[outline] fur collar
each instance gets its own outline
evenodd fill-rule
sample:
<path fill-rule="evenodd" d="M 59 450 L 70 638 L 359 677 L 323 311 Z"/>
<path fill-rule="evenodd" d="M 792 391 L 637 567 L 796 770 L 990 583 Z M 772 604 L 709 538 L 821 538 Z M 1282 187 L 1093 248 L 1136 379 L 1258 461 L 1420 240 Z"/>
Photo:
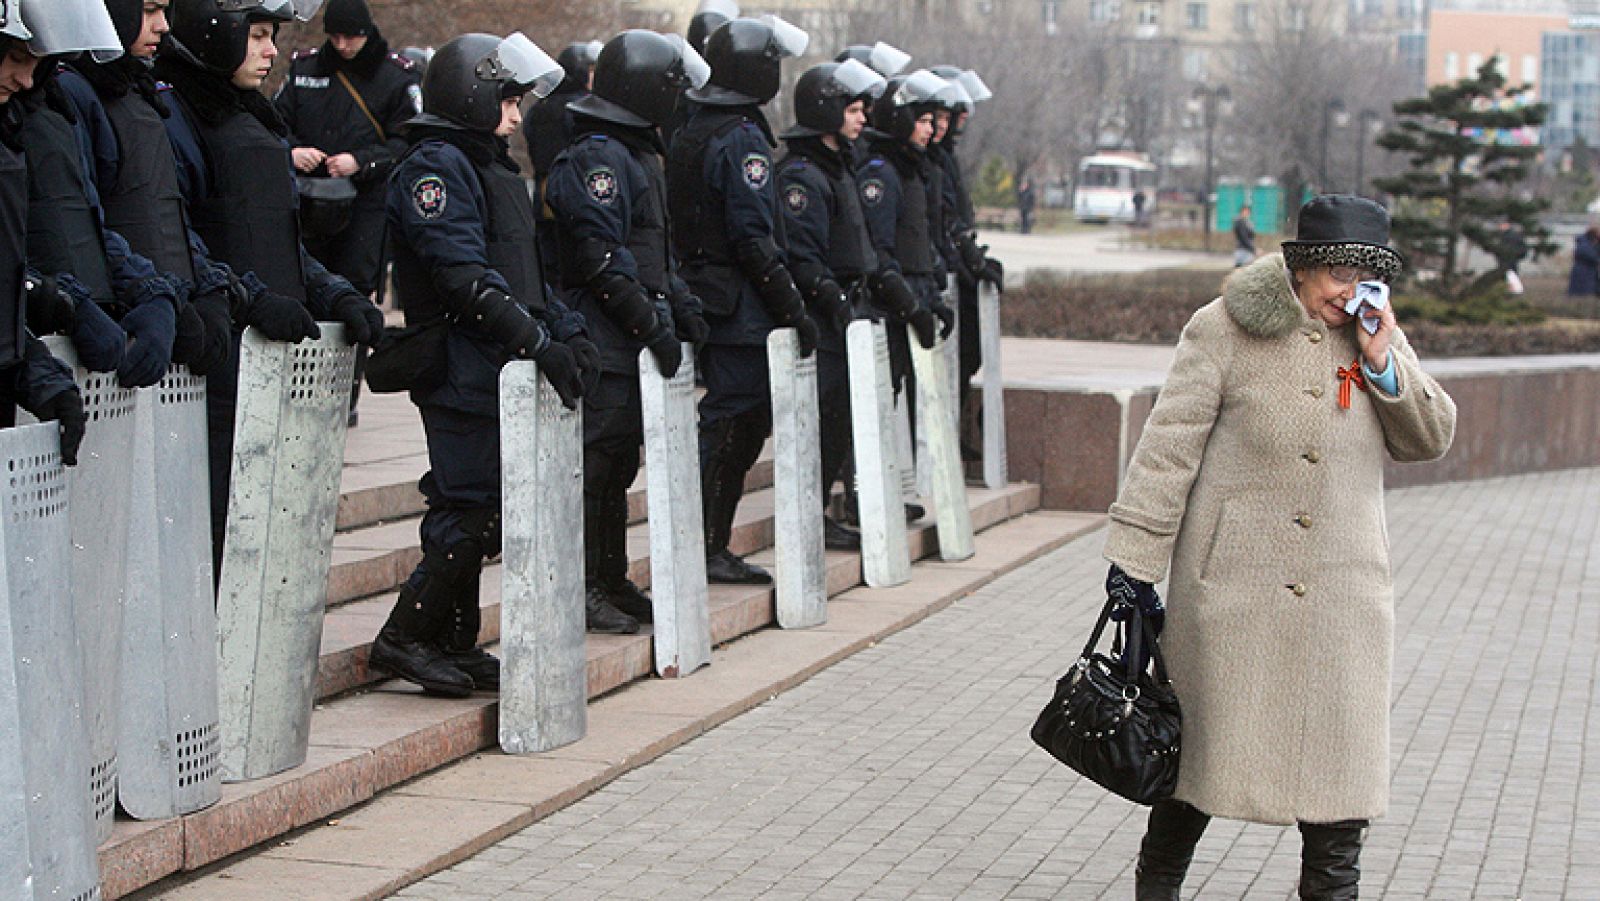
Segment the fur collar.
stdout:
<path fill-rule="evenodd" d="M 1233 272 L 1223 286 L 1224 307 L 1237 325 L 1251 335 L 1263 338 L 1278 338 L 1286 335 L 1309 318 L 1304 308 L 1292 291 L 1288 270 L 1280 253 L 1273 253 Z"/>

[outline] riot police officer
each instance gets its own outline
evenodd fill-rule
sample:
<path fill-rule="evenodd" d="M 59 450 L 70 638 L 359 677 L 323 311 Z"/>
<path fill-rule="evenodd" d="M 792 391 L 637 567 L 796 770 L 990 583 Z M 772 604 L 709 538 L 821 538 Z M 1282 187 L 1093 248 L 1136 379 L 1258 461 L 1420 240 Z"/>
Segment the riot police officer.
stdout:
<path fill-rule="evenodd" d="M 62 462 L 73 465 L 84 434 L 85 415 L 81 397 L 69 367 L 51 355 L 45 345 L 28 331 L 25 324 L 29 308 L 44 305 L 58 307 L 71 303 L 51 284 L 26 276 L 26 235 L 29 199 L 26 164 L 18 131 L 23 121 L 13 100 L 31 87 L 38 60 L 25 44 L 34 37 L 21 19 L 17 3 L 0 4 L 0 281 L 0 387 L 0 428 L 15 425 L 15 408 L 22 407 L 40 420 L 60 422 Z"/>
<path fill-rule="evenodd" d="M 706 50 L 706 42 L 710 35 L 724 24 L 740 15 L 740 9 L 733 0 L 702 0 L 690 20 L 686 37 L 690 47 L 703 56 Z M 695 106 L 693 98 L 685 98 L 667 124 L 661 128 L 665 145 L 670 146 L 676 134 L 688 120 Z"/>
<path fill-rule="evenodd" d="M 669 120 L 685 88 L 704 86 L 711 70 L 679 37 L 632 29 L 609 40 L 598 57 L 592 93 L 570 105 L 577 138 L 553 163 L 546 195 L 559 227 L 561 287 L 584 317 L 600 350 L 602 375 L 584 400 L 584 463 L 586 614 L 590 631 L 636 632 L 638 621 L 652 622 L 651 601 L 627 577 L 627 492 L 639 469 L 643 427 L 638 365 L 640 350 L 648 347 L 669 379 L 682 364 L 680 338 L 701 345 L 710 330 L 701 315 L 700 301 L 675 274 L 667 223 L 667 193 L 658 126 Z"/>
<path fill-rule="evenodd" d="M 290 0 L 177 0 L 172 7 L 172 28 L 154 69 L 173 88 L 161 95 L 170 113 L 164 122 L 178 167 L 178 182 L 199 237 L 210 252 L 240 275 L 252 298 L 268 298 L 273 310 L 265 316 L 291 340 L 320 337 L 317 318 L 341 321 L 351 343 L 367 344 L 382 334 L 382 316 L 370 300 L 307 253 L 301 243 L 287 126 L 259 89 L 278 53 L 273 39 L 279 25 L 296 19 L 296 7 Z M 239 347 L 235 338 L 227 361 L 209 375 L 207 396 L 212 478 L 213 550 L 218 572 L 225 529 L 237 398 Z"/>
<path fill-rule="evenodd" d="M 569 146 L 574 135 L 573 117 L 568 111 L 571 104 L 590 94 L 595 66 L 602 49 L 600 41 L 569 43 L 556 58 L 564 72 L 562 82 L 550 95 L 531 104 L 525 114 L 522 129 L 539 194 L 543 198 L 543 188 L 556 157 Z"/>
<path fill-rule="evenodd" d="M 795 125 L 783 134 L 789 153 L 778 163 L 778 190 L 784 213 L 785 247 L 796 284 L 819 325 L 818 391 L 819 395 L 822 495 L 825 504 L 844 467 L 851 445 L 850 395 L 844 330 L 855 316 L 871 312 L 864 300 L 870 294 L 869 281 L 878 280 L 878 262 L 869 237 L 853 177 L 852 147 L 865 126 L 865 107 L 885 84 L 882 77 L 859 61 L 815 65 L 802 75 L 794 88 Z M 824 542 L 831 549 L 859 549 L 861 536 L 829 517 L 824 518 Z M 912 305 L 894 311 L 903 323 L 910 315 L 932 316 Z M 911 298 L 902 283 L 899 290 L 884 290 L 884 297 Z"/>
<path fill-rule="evenodd" d="M 525 93 L 546 94 L 561 80 L 561 68 L 520 32 L 505 38 L 480 33 L 459 36 L 438 49 L 424 79 L 424 112 L 412 121 L 408 135 L 413 144 L 397 165 L 387 188 L 387 210 L 396 290 L 410 325 L 445 328 L 443 372 L 411 388 L 427 436 L 430 470 L 419 483 L 429 505 L 420 527 L 423 560 L 401 588 L 398 600 L 373 645 L 370 662 L 434 693 L 454 697 L 499 687 L 499 661 L 476 646 L 479 629 L 479 582 L 484 560 L 501 552 L 498 373 L 510 358 L 533 359 L 570 408 L 575 407 L 584 389 L 578 356 L 598 365 L 593 345 L 583 337 L 581 319 L 546 294 L 534 234 L 535 215 L 527 188 L 509 157 L 507 140 L 521 123 L 519 105 Z"/>
<path fill-rule="evenodd" d="M 700 403 L 700 450 L 708 580 L 723 583 L 768 584 L 771 576 L 728 551 L 734 518 L 745 479 L 771 430 L 772 421 L 765 341 L 773 327 L 796 327 L 805 356 L 814 350 L 818 333 L 784 261 L 771 154 L 774 139 L 760 107 L 778 93 L 781 60 L 804 52 L 806 33 L 773 16 L 759 19 L 732 19 L 707 38 L 706 57 L 712 71 L 707 85 L 688 94 L 698 106 L 669 149 L 667 177 L 674 246 L 689 287 L 702 299 L 711 332 L 701 360 L 706 392 Z"/>
<path fill-rule="evenodd" d="M 892 45 L 879 41 L 872 45 L 860 44 L 849 45 L 836 56 L 835 61 L 841 63 L 852 60 L 866 65 L 885 79 L 892 78 L 901 73 L 911 61 L 910 55 Z M 852 146 L 852 169 L 865 162 L 866 142 L 857 140 Z M 868 129 L 872 127 L 872 103 L 868 103 L 866 110 Z"/>

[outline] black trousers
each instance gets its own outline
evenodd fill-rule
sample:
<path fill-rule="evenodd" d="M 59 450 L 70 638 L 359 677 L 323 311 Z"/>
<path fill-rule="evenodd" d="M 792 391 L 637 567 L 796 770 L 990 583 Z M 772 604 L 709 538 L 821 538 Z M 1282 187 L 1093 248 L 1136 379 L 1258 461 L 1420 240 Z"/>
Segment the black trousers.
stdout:
<path fill-rule="evenodd" d="M 699 438 L 704 522 L 707 556 L 727 550 L 737 508 L 747 474 L 754 465 L 772 429 L 771 395 L 765 348 L 757 346 L 709 344 L 701 352 L 701 372 L 707 390 L 699 405 Z"/>
<path fill-rule="evenodd" d="M 606 372 L 584 399 L 584 492 L 585 582 L 590 587 L 616 587 L 626 579 L 628 563 L 626 545 L 628 510 L 627 493 L 639 470 L 643 438 L 642 405 L 638 375 Z"/>

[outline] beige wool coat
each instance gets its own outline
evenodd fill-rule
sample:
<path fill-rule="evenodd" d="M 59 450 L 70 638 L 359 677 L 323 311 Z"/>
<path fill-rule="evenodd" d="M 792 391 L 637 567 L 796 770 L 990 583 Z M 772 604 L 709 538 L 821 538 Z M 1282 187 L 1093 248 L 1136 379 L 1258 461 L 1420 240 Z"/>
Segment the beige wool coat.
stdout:
<path fill-rule="evenodd" d="M 1214 816 L 1276 824 L 1374 818 L 1386 812 L 1388 798 L 1389 690 L 1393 635 L 1393 589 L 1382 491 L 1385 457 L 1415 462 L 1443 456 L 1454 437 L 1455 403 L 1423 369 L 1401 334 L 1392 343 L 1400 393 L 1391 399 L 1374 388 L 1353 391 L 1350 409 L 1339 407 L 1337 370 L 1359 358 L 1354 323 L 1335 330 L 1310 317 L 1293 294 L 1282 255 L 1272 254 L 1234 273 L 1220 298 L 1197 311 L 1182 334 L 1171 370 L 1141 436 L 1117 502 L 1112 505 L 1105 556 L 1136 578 L 1155 583 L 1170 573 L 1162 647 L 1184 715 L 1177 797 Z"/>

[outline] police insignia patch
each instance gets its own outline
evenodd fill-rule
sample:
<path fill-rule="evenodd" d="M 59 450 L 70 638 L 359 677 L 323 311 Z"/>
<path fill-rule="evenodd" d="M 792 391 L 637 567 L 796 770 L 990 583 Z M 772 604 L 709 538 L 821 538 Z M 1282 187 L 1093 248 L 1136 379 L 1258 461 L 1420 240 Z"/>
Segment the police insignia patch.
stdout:
<path fill-rule="evenodd" d="M 798 215 L 804 211 L 808 204 L 808 196 L 805 188 L 801 185 L 796 184 L 787 188 L 784 197 L 785 203 L 789 211 L 793 214 Z"/>
<path fill-rule="evenodd" d="M 743 176 L 748 186 L 755 190 L 760 190 L 765 187 L 768 182 L 770 174 L 770 161 L 766 155 L 758 153 L 750 153 L 744 159 L 742 165 Z"/>
<path fill-rule="evenodd" d="M 448 198 L 445 184 L 441 178 L 435 175 L 427 175 L 414 182 L 411 191 L 414 208 L 421 218 L 431 220 L 439 218 L 445 210 Z"/>
<path fill-rule="evenodd" d="M 617 193 L 617 181 L 612 168 L 602 166 L 591 170 L 585 176 L 586 188 L 591 198 L 597 203 L 607 206 L 612 205 L 615 201 Z"/>
<path fill-rule="evenodd" d="M 874 178 L 863 181 L 861 187 L 861 195 L 864 203 L 870 206 L 874 206 L 881 202 L 885 193 L 885 187 L 881 180 Z"/>

